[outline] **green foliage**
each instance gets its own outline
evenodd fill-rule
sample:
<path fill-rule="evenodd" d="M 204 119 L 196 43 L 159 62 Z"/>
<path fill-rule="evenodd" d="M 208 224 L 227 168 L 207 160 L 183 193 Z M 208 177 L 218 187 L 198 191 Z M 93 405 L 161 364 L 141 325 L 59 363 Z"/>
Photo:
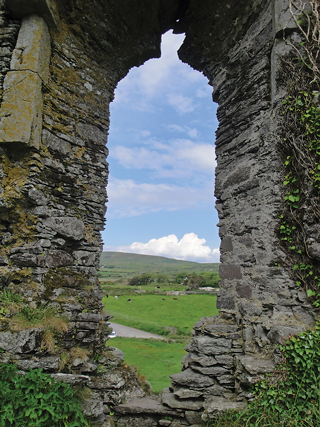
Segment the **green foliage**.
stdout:
<path fill-rule="evenodd" d="M 89 425 L 82 414 L 80 402 L 75 396 L 71 387 L 65 383 L 54 379 L 49 375 L 43 373 L 41 369 L 31 370 L 23 376 L 19 376 L 16 366 L 11 364 L 2 364 L 0 367 L 0 427 L 84 427 Z"/>
<path fill-rule="evenodd" d="M 153 282 L 154 281 L 154 277 L 153 274 L 149 273 L 143 273 L 143 274 L 136 276 L 133 277 L 129 280 L 128 285 L 137 287 L 140 286 L 145 286 Z"/>
<path fill-rule="evenodd" d="M 283 363 L 270 375 L 266 379 L 255 385 L 254 392 L 256 399 L 248 405 L 247 410 L 241 413 L 228 413 L 219 421 L 210 424 L 215 427 L 234 426 L 262 427 L 267 426 L 299 426 L 318 427 L 320 418 L 320 366 L 319 362 L 320 348 L 320 326 L 316 325 L 315 329 L 301 333 L 287 341 L 280 349 L 283 355 Z"/>

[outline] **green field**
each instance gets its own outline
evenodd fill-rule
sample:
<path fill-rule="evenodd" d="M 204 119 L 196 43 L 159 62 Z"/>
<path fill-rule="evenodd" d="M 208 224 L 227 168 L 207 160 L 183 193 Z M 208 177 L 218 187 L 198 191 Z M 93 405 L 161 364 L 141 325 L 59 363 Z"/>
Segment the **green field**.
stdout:
<path fill-rule="evenodd" d="M 164 388 L 168 387 L 170 383 L 169 375 L 180 372 L 181 370 L 181 361 L 186 352 L 184 349 L 186 343 L 167 343 L 163 341 L 145 339 L 127 338 L 118 337 L 108 341 L 108 345 L 112 345 L 123 351 L 125 355 L 125 362 L 130 365 L 136 366 L 140 374 L 141 374 L 151 383 L 154 393 L 158 393 Z"/>
<path fill-rule="evenodd" d="M 127 295 L 119 296 L 117 300 L 113 297 L 103 298 L 105 309 L 108 313 L 115 317 L 111 320 L 114 322 L 146 331 L 166 336 L 170 335 L 191 336 L 191 330 L 195 322 L 205 316 L 213 316 L 219 313 L 216 307 L 216 295 L 212 294 L 201 294 L 197 295 L 166 296 L 158 295 L 130 295 L 132 302 L 127 302 Z"/>
<path fill-rule="evenodd" d="M 181 361 L 185 353 L 184 348 L 192 338 L 191 331 L 194 325 L 201 317 L 218 315 L 216 307 L 216 294 L 201 293 L 197 289 L 186 295 L 167 295 L 168 292 L 177 291 L 184 292 L 187 286 L 181 283 L 186 275 L 201 274 L 208 278 L 212 277 L 212 287 L 218 287 L 219 279 L 217 274 L 219 264 L 206 264 L 176 260 L 163 257 L 111 252 L 102 252 L 99 275 L 104 296 L 103 301 L 106 312 L 114 316 L 112 322 L 132 327 L 160 335 L 165 336 L 167 340 L 153 340 L 118 337 L 107 341 L 107 346 L 116 346 L 124 352 L 126 364 L 136 366 L 138 370 L 151 384 L 155 393 L 159 392 L 170 384 L 170 375 L 181 371 Z M 153 274 L 151 283 L 140 286 L 128 286 L 130 278 L 147 273 Z M 159 278 L 160 274 L 165 275 L 165 279 L 160 283 Z M 174 277 L 183 272 L 181 280 Z M 131 303 L 126 302 L 130 297 Z M 117 295 L 118 299 L 113 298 Z"/>

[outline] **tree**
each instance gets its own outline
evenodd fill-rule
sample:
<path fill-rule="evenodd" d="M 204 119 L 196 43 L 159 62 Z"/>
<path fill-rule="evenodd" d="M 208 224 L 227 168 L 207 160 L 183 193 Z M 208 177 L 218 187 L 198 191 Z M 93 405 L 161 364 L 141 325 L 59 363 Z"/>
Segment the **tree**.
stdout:
<path fill-rule="evenodd" d="M 136 287 L 140 286 L 144 286 L 152 282 L 153 280 L 153 274 L 147 273 L 143 273 L 145 274 L 138 275 L 131 278 L 128 283 L 130 286 L 134 286 Z"/>

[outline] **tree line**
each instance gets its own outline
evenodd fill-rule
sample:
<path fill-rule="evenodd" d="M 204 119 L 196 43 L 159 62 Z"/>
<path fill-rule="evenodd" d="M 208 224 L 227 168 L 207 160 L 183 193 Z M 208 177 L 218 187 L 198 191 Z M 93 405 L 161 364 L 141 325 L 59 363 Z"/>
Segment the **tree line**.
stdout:
<path fill-rule="evenodd" d="M 191 273 L 181 272 L 170 278 L 168 274 L 162 273 L 144 273 L 133 277 L 129 280 L 128 285 L 137 287 L 141 286 L 145 286 L 152 283 L 159 284 L 163 284 L 168 283 L 185 285 L 187 290 L 197 289 L 200 287 L 219 287 L 219 283 L 220 279 L 216 272 L 209 272 L 197 273 L 193 272 Z"/>

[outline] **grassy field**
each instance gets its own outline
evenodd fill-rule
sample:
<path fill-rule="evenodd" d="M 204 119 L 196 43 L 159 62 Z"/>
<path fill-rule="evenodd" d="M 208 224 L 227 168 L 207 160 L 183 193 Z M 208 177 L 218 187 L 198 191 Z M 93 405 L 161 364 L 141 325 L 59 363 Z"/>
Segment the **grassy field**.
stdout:
<path fill-rule="evenodd" d="M 130 295 L 131 303 L 127 302 L 127 295 L 120 296 L 116 299 L 112 297 L 102 299 L 108 313 L 114 316 L 113 322 L 165 336 L 171 335 L 190 336 L 194 323 L 204 316 L 213 316 L 219 313 L 216 307 L 216 295 L 212 294 L 188 295 L 177 296 L 179 297 L 156 295 L 140 295 Z"/>
<path fill-rule="evenodd" d="M 170 383 L 169 375 L 180 372 L 181 370 L 181 361 L 186 352 L 184 349 L 186 343 L 167 343 L 163 341 L 142 339 L 118 337 L 108 341 L 108 345 L 112 345 L 122 350 L 125 355 L 125 362 L 130 365 L 136 366 L 139 373 L 143 375 L 151 384 L 154 392 L 157 394 L 164 388 L 168 387 Z"/>
<path fill-rule="evenodd" d="M 182 271 L 187 273 L 194 272 L 206 272 L 211 271 L 218 272 L 219 263 L 201 263 L 177 260 L 158 256 L 141 255 L 129 253 L 111 252 L 102 252 L 100 260 L 100 277 L 101 281 L 124 281 L 136 275 L 143 273 L 155 273 L 153 274 L 165 273 L 171 278 Z"/>

